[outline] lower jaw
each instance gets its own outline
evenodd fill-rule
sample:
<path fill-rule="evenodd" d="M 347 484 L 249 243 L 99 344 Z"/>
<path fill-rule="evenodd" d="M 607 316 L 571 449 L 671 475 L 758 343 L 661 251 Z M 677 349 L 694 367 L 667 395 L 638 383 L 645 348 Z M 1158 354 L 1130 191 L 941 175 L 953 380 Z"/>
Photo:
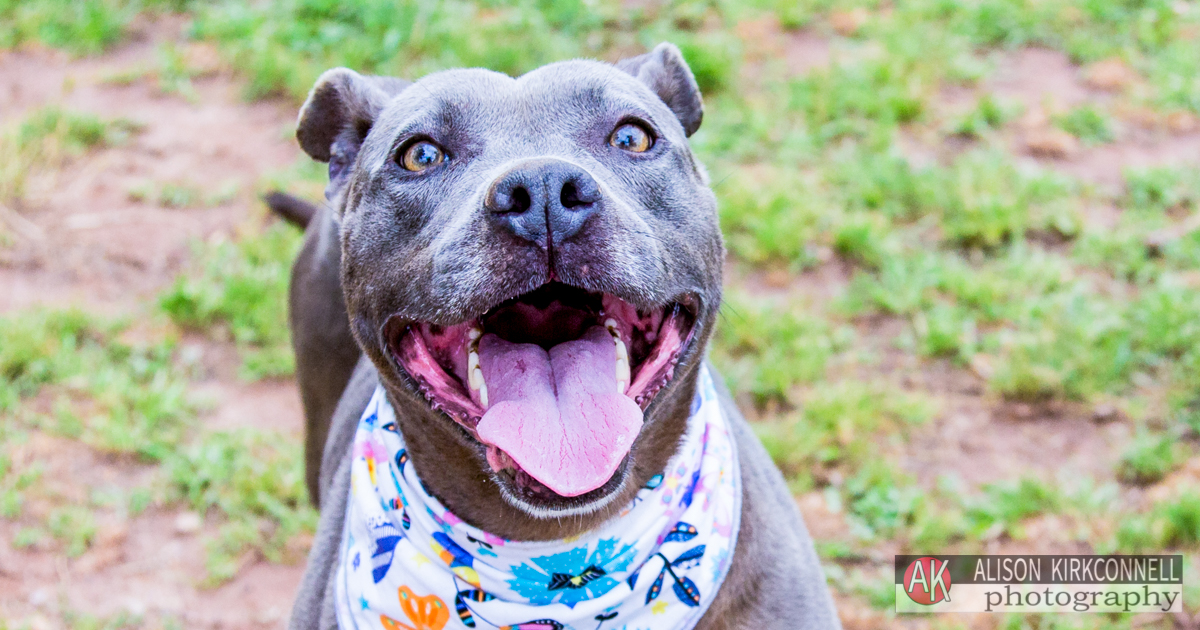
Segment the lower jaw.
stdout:
<path fill-rule="evenodd" d="M 581 495 L 570 497 L 559 495 L 518 468 L 511 468 L 492 473 L 492 477 L 504 498 L 509 504 L 538 519 L 586 516 L 600 511 L 609 506 L 621 496 L 627 484 L 629 456 L 627 456 L 613 476 L 600 487 Z"/>

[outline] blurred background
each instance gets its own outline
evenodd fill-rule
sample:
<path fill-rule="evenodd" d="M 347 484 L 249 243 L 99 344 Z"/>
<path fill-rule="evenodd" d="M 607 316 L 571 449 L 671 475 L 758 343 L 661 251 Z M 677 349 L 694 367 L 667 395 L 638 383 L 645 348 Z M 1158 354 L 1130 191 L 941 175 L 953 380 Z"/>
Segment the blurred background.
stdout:
<path fill-rule="evenodd" d="M 317 518 L 305 498 L 300 455 L 301 415 L 285 318 L 288 269 L 302 235 L 269 217 L 258 196 L 276 188 L 319 201 L 325 172 L 300 152 L 293 139 L 296 110 L 319 73 L 332 65 L 413 79 L 448 66 L 482 66 L 513 74 L 568 57 L 620 60 L 666 40 L 680 45 L 705 95 L 706 115 L 692 145 L 711 175 L 729 251 L 726 304 L 711 354 L 795 491 L 848 628 L 1197 628 L 1200 591 L 1200 105 L 1200 2 L 1179 0 L 706 0 L 552 1 L 260 0 L 228 3 L 176 0 L 0 0 L 0 628 L 259 628 L 284 624 Z M 1077 553 L 1168 551 L 1189 554 L 1184 615 L 894 616 L 891 561 L 898 552 Z"/>

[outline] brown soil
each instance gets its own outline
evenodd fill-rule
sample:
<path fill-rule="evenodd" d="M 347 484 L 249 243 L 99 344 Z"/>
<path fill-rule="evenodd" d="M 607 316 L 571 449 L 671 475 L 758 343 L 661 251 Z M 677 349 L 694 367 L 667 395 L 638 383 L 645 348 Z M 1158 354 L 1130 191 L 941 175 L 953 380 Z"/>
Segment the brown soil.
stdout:
<path fill-rule="evenodd" d="M 1134 432 L 1129 423 L 1081 404 L 1036 405 L 1007 403 L 985 393 L 984 381 L 975 371 L 940 360 L 923 360 L 895 350 L 895 341 L 910 328 L 903 318 L 879 317 L 858 326 L 859 340 L 881 360 L 866 376 L 934 397 L 941 406 L 933 421 L 909 434 L 900 464 L 926 488 L 933 488 L 944 475 L 961 481 L 971 493 L 990 483 L 1032 477 L 1077 490 L 1084 479 L 1097 486 L 1115 481 L 1114 463 Z M 1018 103 L 1026 113 L 1002 132 L 1012 152 L 1097 187 L 1098 191 L 1115 195 L 1122 189 L 1124 169 L 1200 163 L 1200 125 L 1177 114 L 1164 116 L 1133 107 L 1120 90 L 1135 90 L 1138 79 L 1119 67 L 1079 68 L 1060 52 L 1036 48 L 1017 50 L 1001 58 L 996 71 L 978 87 L 945 87 L 934 102 L 933 121 L 901 132 L 901 150 L 918 166 L 946 159 L 966 146 L 955 139 L 944 140 L 937 130 L 949 117 L 967 112 L 984 93 L 993 92 L 1002 103 Z M 732 263 L 728 283 L 750 293 L 820 307 L 837 298 L 846 288 L 853 271 L 844 261 L 834 258 L 793 278 L 782 271 L 749 271 Z M 1089 101 L 1117 120 L 1116 140 L 1093 147 L 1073 146 L 1061 155 L 1045 156 L 1031 149 L 1030 136 L 1051 128 L 1049 117 Z M 1027 522 L 1022 540 L 998 539 L 985 544 L 987 553 L 1092 553 L 1078 535 L 1096 524 L 1072 522 L 1056 515 Z M 998 619 L 993 615 L 938 616 L 937 620 L 894 617 L 873 609 L 858 597 L 840 593 L 835 596 L 845 628 L 942 627 L 959 623 L 972 628 L 994 628 Z M 790 71 L 801 75 L 836 61 L 837 42 L 807 29 L 779 35 Z M 820 492 L 811 492 L 798 500 L 814 539 L 851 541 L 843 514 L 831 510 Z M 1119 501 L 1122 505 L 1140 505 L 1150 495 L 1168 493 L 1179 484 L 1194 483 L 1200 460 L 1198 456 L 1182 471 L 1148 491 L 1122 486 Z M 888 543 L 861 550 L 862 560 L 847 567 L 869 573 L 890 570 L 894 544 Z M 1120 211 L 1110 206 L 1087 208 L 1085 219 L 1101 228 L 1114 226 Z M 1174 620 L 1190 628 L 1187 615 Z M 1154 622 L 1153 614 L 1137 622 Z"/>
<path fill-rule="evenodd" d="M 50 51 L 27 51 L 0 55 L 0 106 L 5 123 L 41 105 L 54 104 L 108 118 L 126 117 L 145 125 L 127 144 L 95 152 L 64 167 L 20 212 L 43 233 L 0 250 L 0 314 L 35 305 L 81 304 L 104 313 L 137 313 L 173 279 L 188 258 L 190 242 L 231 236 L 246 222 L 264 220 L 253 186 L 260 176 L 293 163 L 301 155 L 290 136 L 296 107 L 286 102 L 243 102 L 239 83 L 221 70 L 195 80 L 196 102 L 160 94 L 151 80 L 118 85 L 108 78 L 153 64 L 158 43 L 171 39 L 202 57 L 212 52 L 183 41 L 177 20 L 143 25 L 141 36 L 106 56 L 75 60 Z M 178 532 L 178 511 L 153 506 L 137 517 L 103 509 L 95 545 L 79 558 L 69 559 L 49 548 L 12 549 L 15 526 L 0 520 L 0 619 L 25 620 L 35 629 L 56 627 L 61 609 L 105 617 L 122 611 L 174 617 L 188 627 L 250 628 L 281 625 L 302 572 L 303 549 L 293 549 L 291 564 L 273 564 L 250 557 L 234 581 L 214 589 L 203 588 L 205 542 L 215 534 L 216 518 L 205 519 L 198 532 Z M 898 318 L 883 318 L 861 325 L 858 336 L 882 359 L 872 376 L 904 388 L 926 391 L 941 401 L 939 416 L 911 436 L 902 465 L 928 486 L 944 473 L 959 477 L 973 490 L 987 483 L 1029 475 L 1050 479 L 1087 477 L 1110 481 L 1115 455 L 1131 432 L 1127 423 L 1095 424 L 1089 408 L 1006 405 L 985 395 L 980 379 L 970 371 L 939 361 L 919 361 L 894 350 L 894 341 L 909 325 Z M 1027 153 L 1027 133 L 1045 127 L 1048 114 L 1089 99 L 1115 109 L 1123 125 L 1116 142 L 1052 157 L 1030 158 L 1102 186 L 1117 187 L 1123 167 L 1200 161 L 1200 131 L 1178 132 L 1119 108 L 1118 98 L 1056 52 L 1035 49 L 1012 52 L 985 86 L 946 94 L 945 107 L 969 106 L 985 89 L 1023 104 L 1028 112 L 1011 135 L 1013 151 Z M 201 417 L 206 426 L 223 429 L 251 425 L 299 436 L 302 415 L 292 380 L 247 384 L 236 378 L 237 355 L 231 346 L 200 337 L 183 340 L 198 353 L 204 375 L 198 392 L 213 404 Z M 90 488 L 128 488 L 145 483 L 150 471 L 139 463 L 100 454 L 77 442 L 38 435 L 19 455 L 43 461 L 55 495 L 85 502 Z M 730 266 L 729 281 L 743 290 L 822 306 L 845 290 L 852 269 L 832 258 L 797 277 Z M 760 48 L 747 52 L 766 61 L 783 59 L 785 72 L 796 75 L 826 66 L 837 52 L 829 37 L 810 30 L 783 33 L 775 22 L 746 25 Z M 129 189 L 147 181 L 185 182 L 207 192 L 236 183 L 239 193 L 229 202 L 213 207 L 172 209 L 130 200 Z M 818 492 L 799 499 L 809 525 L 817 539 L 844 539 L 847 529 L 843 516 L 830 510 Z M 1032 541 L 1002 543 L 1002 549 L 1077 550 L 1059 522 L 1031 523 Z M 838 595 L 846 627 L 865 628 L 896 624 L 853 597 Z M 918 161 L 942 154 L 944 148 L 927 146 L 924 134 L 914 132 L 904 139 Z M 864 549 L 865 566 L 886 567 L 888 549 Z M 995 619 L 962 619 L 985 628 Z"/>
<path fill-rule="evenodd" d="M 160 94 L 152 79 L 118 85 L 110 77 L 155 65 L 157 45 L 171 40 L 201 56 L 208 52 L 182 39 L 180 22 L 170 19 L 143 25 L 141 35 L 108 55 L 74 60 L 53 51 L 24 51 L 0 55 L 0 107 L 6 124 L 39 107 L 51 104 L 109 119 L 127 118 L 143 126 L 128 142 L 78 158 L 39 185 L 20 213 L 40 229 L 41 238 L 24 236 L 0 253 L 0 314 L 37 305 L 77 304 L 102 313 L 138 313 L 175 278 L 197 240 L 232 237 L 243 224 L 264 220 L 254 187 L 261 175 L 286 167 L 302 155 L 290 137 L 296 107 L 286 102 L 244 102 L 239 83 L 220 71 L 195 79 L 196 101 Z M 0 618 L 37 629 L 57 627 L 63 610 L 105 618 L 123 612 L 155 618 L 174 618 L 185 627 L 239 628 L 278 627 L 285 620 L 302 573 L 304 549 L 293 550 L 288 564 L 271 564 L 250 556 L 235 579 L 217 588 L 205 588 L 205 543 L 215 535 L 219 519 L 207 518 L 197 532 L 177 532 L 178 509 L 153 507 L 133 518 L 116 509 L 98 509 L 98 534 L 89 551 L 71 560 L 49 546 L 18 550 L 10 547 L 17 525 L 0 519 Z M 203 370 L 198 395 L 209 404 L 200 421 L 214 430 L 250 425 L 298 436 L 302 431 L 299 397 L 291 380 L 244 383 L 236 377 L 239 360 L 233 347 L 201 337 L 184 339 Z M 75 441 L 35 434 L 23 454 L 44 463 L 48 497 L 86 503 L 91 490 L 121 490 L 148 483 L 150 469 L 133 461 L 102 455 Z M 235 198 L 214 207 L 167 208 L 130 199 L 129 190 L 146 182 L 186 184 L 207 195 L 236 185 Z M 49 510 L 36 499 L 24 508 L 34 515 Z"/>

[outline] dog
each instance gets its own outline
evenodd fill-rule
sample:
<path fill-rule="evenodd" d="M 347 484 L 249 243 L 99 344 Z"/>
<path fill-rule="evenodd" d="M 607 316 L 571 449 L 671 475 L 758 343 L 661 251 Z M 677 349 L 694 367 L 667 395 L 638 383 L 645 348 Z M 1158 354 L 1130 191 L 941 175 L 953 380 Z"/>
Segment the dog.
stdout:
<path fill-rule="evenodd" d="M 687 145 L 704 116 L 700 91 L 678 48 L 663 43 L 650 52 L 612 64 L 584 59 L 551 64 L 517 78 L 481 69 L 447 70 L 413 82 L 334 69 L 322 74 L 299 113 L 298 143 L 313 159 L 329 163 L 328 204 L 318 207 L 278 193 L 267 199 L 270 208 L 307 231 L 292 272 L 289 317 L 306 420 L 306 480 L 321 517 L 289 625 L 296 630 L 358 624 L 359 600 L 346 603 L 360 560 L 355 544 L 365 544 L 377 586 L 383 585 L 404 537 L 416 538 L 416 519 L 431 517 L 434 555 L 416 575 L 443 560 L 448 595 L 436 597 L 404 582 L 398 589 L 404 619 L 375 612 L 364 594 L 360 607 L 374 628 L 447 628 L 451 596 L 459 616 L 450 627 L 574 628 L 549 613 L 582 611 L 592 596 L 638 591 L 597 614 L 587 627 L 622 627 L 625 607 L 656 628 L 835 628 L 840 626 L 817 555 L 785 482 L 704 357 L 721 301 L 724 250 L 708 176 Z M 643 534 L 619 529 L 653 499 L 691 510 L 717 493 L 695 473 L 684 497 L 667 470 L 695 440 L 700 401 L 732 445 L 719 478 L 729 492 L 734 519 L 724 564 L 712 565 L 713 590 L 679 567 L 698 565 L 704 544 L 633 570 L 631 544 L 618 581 L 613 558 L 547 576 L 549 589 L 521 604 L 547 602 L 545 618 L 525 623 L 491 621 L 480 611 L 499 606 L 498 596 L 484 591 L 481 564 L 507 540 L 506 553 L 586 539 L 601 528 L 632 539 Z M 396 484 L 369 525 L 387 533 L 360 541 L 359 490 L 371 495 L 361 509 L 377 512 L 385 466 Z M 698 529 L 681 521 L 649 544 L 688 540 Z M 457 527 L 469 528 L 478 555 L 445 536 Z M 641 606 L 651 603 L 685 621 L 662 623 Z M 377 588 L 364 578 L 363 593 L 396 600 L 397 591 Z M 363 445 L 388 452 L 362 456 Z"/>

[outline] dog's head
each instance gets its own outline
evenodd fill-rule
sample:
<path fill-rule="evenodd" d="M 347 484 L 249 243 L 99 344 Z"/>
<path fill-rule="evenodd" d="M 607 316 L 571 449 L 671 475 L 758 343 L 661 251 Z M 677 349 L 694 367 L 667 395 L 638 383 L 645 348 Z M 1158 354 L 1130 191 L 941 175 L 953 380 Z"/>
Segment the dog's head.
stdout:
<path fill-rule="evenodd" d="M 342 239 L 342 278 L 352 329 L 398 407 L 412 459 L 430 489 L 465 517 L 494 498 L 519 520 L 571 516 L 582 527 L 619 507 L 666 464 L 684 430 L 699 363 L 719 303 L 723 254 L 714 198 L 686 140 L 701 124 L 702 106 L 695 80 L 676 48 L 664 43 L 648 54 L 613 64 L 576 60 L 548 65 L 517 78 L 479 69 L 444 71 L 411 83 L 335 69 L 320 77 L 301 113 L 297 135 L 306 153 L 330 164 L 329 197 L 339 211 Z"/>

